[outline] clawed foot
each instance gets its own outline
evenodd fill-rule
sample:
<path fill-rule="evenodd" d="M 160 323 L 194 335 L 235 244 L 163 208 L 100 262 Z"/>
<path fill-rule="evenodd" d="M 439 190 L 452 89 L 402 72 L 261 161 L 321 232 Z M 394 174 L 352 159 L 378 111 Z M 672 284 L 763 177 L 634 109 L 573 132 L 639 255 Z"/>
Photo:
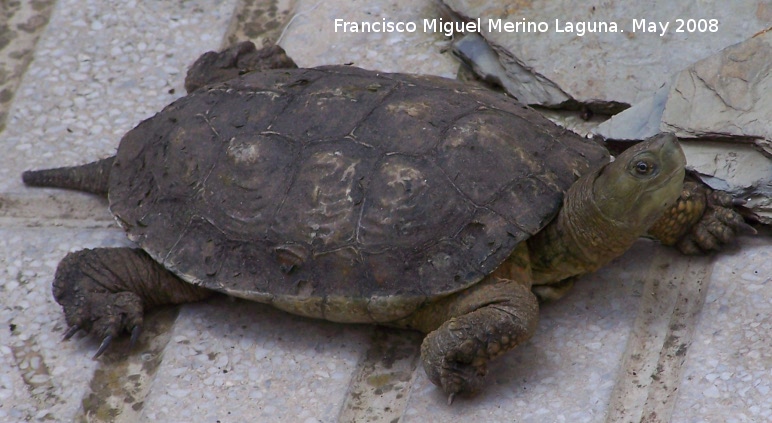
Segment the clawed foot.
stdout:
<path fill-rule="evenodd" d="M 107 349 L 113 340 L 124 332 L 131 332 L 131 345 L 135 343 L 141 331 L 144 307 L 140 298 L 132 292 L 112 292 L 97 280 L 105 281 L 109 276 L 93 263 L 83 259 L 90 254 L 90 249 L 69 254 L 64 258 L 57 269 L 53 286 L 55 300 L 63 307 L 67 323 L 69 327 L 64 336 L 64 340 L 69 339 L 77 333 L 83 331 L 102 340 L 94 358 L 101 356 Z"/>
<path fill-rule="evenodd" d="M 713 190 L 700 182 L 685 181 L 680 199 L 649 229 L 649 234 L 660 240 L 664 245 L 672 245 L 679 249 L 682 253 L 691 255 L 720 250 L 723 245 L 731 243 L 737 236 L 747 234 L 756 234 L 755 229 L 746 223 L 739 211 L 744 204 L 744 200 L 734 198 L 726 192 Z"/>
<path fill-rule="evenodd" d="M 476 393 L 482 388 L 487 372 L 487 366 L 488 358 L 480 355 L 480 343 L 472 339 L 468 339 L 460 344 L 454 344 L 452 340 L 446 338 L 453 332 L 449 331 L 434 331 L 427 336 L 422 345 L 422 355 L 424 368 L 431 381 L 442 389 L 448 396 L 448 404 L 452 403 L 457 394 L 467 395 Z M 452 326 L 458 321 L 451 321 L 448 325 Z"/>
<path fill-rule="evenodd" d="M 450 359 L 443 361 L 440 371 L 440 380 L 439 385 L 448 396 L 447 404 L 451 405 L 457 394 L 471 395 L 476 393 L 482 388 L 487 371 L 486 363 L 476 366 L 470 363 Z"/>
<path fill-rule="evenodd" d="M 108 335 L 103 338 L 101 343 L 95 354 L 93 355 L 92 359 L 96 359 L 100 357 L 107 349 L 111 344 L 114 337 L 113 335 Z M 134 326 L 131 331 L 131 335 L 129 345 L 130 350 L 135 345 L 141 333 L 141 326 Z M 63 341 L 67 341 L 73 336 L 81 330 L 81 326 L 73 326 L 68 329 L 63 338 Z"/>
<path fill-rule="evenodd" d="M 135 344 L 141 332 L 142 326 L 142 308 L 138 298 L 133 293 L 123 292 L 117 294 L 97 295 L 93 296 L 103 301 L 95 301 L 84 298 L 74 302 L 67 294 L 56 298 L 63 306 L 67 323 L 70 327 L 64 335 L 63 340 L 68 340 L 78 332 L 83 331 L 94 336 L 102 341 L 93 358 L 98 358 L 105 352 L 115 338 L 125 331 L 131 333 L 130 346 Z"/>
<path fill-rule="evenodd" d="M 530 284 L 508 279 L 493 277 L 456 296 L 448 297 L 427 310 L 432 319 L 436 318 L 437 310 L 451 310 L 446 321 L 434 330 L 428 333 L 421 346 L 421 360 L 427 376 L 448 395 L 448 404 L 458 395 L 476 394 L 484 387 L 489 362 L 526 341 L 535 332 L 538 319 L 538 301 L 530 289 Z"/>
<path fill-rule="evenodd" d="M 676 243 L 676 247 L 685 254 L 700 254 L 704 252 L 720 250 L 722 246 L 731 242 L 739 235 L 756 234 L 756 230 L 745 222 L 742 216 L 735 209 L 745 204 L 744 200 L 736 199 L 726 192 L 718 191 L 713 191 L 706 194 L 706 207 L 701 219 L 692 227 L 690 231 Z"/>

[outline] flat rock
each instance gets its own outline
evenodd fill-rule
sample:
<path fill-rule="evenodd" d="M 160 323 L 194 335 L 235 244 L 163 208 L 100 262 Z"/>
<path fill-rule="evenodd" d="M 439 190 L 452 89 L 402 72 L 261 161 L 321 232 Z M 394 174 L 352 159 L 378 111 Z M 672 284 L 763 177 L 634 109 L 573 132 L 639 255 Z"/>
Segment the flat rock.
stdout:
<path fill-rule="evenodd" d="M 442 33 L 424 32 L 421 25 L 422 19 L 435 17 L 442 13 L 434 2 L 425 0 L 419 1 L 400 0 L 384 1 L 371 1 L 353 6 L 350 1 L 342 0 L 319 1 L 315 0 L 297 0 L 296 13 L 288 25 L 279 43 L 296 62 L 301 67 L 348 63 L 359 67 L 387 72 L 399 72 L 437 75 L 454 78 L 459 64 L 449 52 L 449 41 Z M 416 31 L 366 32 L 362 30 L 361 23 L 412 23 L 417 24 Z M 355 23 L 359 25 L 358 32 L 352 32 L 350 25 L 345 32 L 343 26 L 336 26 L 337 18 L 342 23 Z"/>
<path fill-rule="evenodd" d="M 464 18 L 481 20 L 481 33 L 499 55 L 499 60 L 516 81 L 524 68 L 559 88 L 569 97 L 590 106 L 597 111 L 617 112 L 650 96 L 677 72 L 698 60 L 711 55 L 728 46 L 744 40 L 770 25 L 772 18 L 772 7 L 756 1 L 737 1 L 730 5 L 720 0 L 660 3 L 654 8 L 649 3 L 621 0 L 604 2 L 603 7 L 563 0 L 551 0 L 540 2 L 518 2 L 479 0 L 442 0 L 446 5 Z M 501 28 L 491 28 L 487 22 L 500 20 L 514 24 L 526 22 L 543 23 L 544 32 L 506 32 Z M 561 95 L 542 99 L 541 105 L 552 107 L 564 104 L 567 100 Z M 573 32 L 568 32 L 568 22 L 573 23 Z M 602 27 L 610 32 L 591 32 Z M 662 24 L 668 27 L 663 33 Z M 718 23 L 713 27 L 711 19 Z M 644 30 L 638 25 L 644 22 Z"/>
<path fill-rule="evenodd" d="M 772 31 L 765 31 L 741 43 L 729 47 L 716 54 L 695 63 L 677 75 L 669 94 L 662 117 L 661 130 L 673 132 L 681 138 L 743 138 L 755 144 L 772 159 L 772 123 L 768 120 L 772 112 L 772 97 L 768 96 L 772 86 Z"/>
<path fill-rule="evenodd" d="M 736 197 L 748 200 L 746 206 L 756 214 L 762 223 L 768 225 L 772 225 L 772 160 L 760 153 L 753 145 L 718 141 L 702 141 L 697 140 L 681 142 L 687 160 L 688 166 L 697 171 L 704 182 L 713 188 L 729 192 Z"/>
<path fill-rule="evenodd" d="M 724 142 L 706 141 L 684 143 L 688 161 L 703 177 L 704 181 L 715 188 L 725 190 L 748 199 L 750 208 L 761 217 L 763 223 L 772 224 L 772 124 L 769 119 L 772 114 L 772 99 L 769 95 L 772 87 L 772 32 L 767 31 L 698 62 L 678 74 L 670 91 L 662 116 L 660 130 L 674 132 L 681 139 L 711 140 L 718 139 Z"/>
<path fill-rule="evenodd" d="M 772 124 L 768 118 L 772 113 L 772 101 L 767 94 L 772 88 L 772 31 L 765 31 L 697 62 L 675 75 L 672 80 L 648 99 L 644 100 L 599 126 L 595 132 L 607 138 L 622 140 L 642 139 L 662 131 L 673 132 L 682 140 L 689 166 L 699 172 L 705 182 L 715 189 L 721 189 L 748 200 L 750 208 L 767 224 L 772 223 Z"/>

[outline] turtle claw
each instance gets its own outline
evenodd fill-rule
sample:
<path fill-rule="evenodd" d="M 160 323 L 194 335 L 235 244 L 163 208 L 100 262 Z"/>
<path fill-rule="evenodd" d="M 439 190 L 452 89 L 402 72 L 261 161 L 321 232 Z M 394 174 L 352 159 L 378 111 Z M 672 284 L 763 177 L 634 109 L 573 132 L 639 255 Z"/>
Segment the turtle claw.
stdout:
<path fill-rule="evenodd" d="M 135 345 L 142 331 L 141 325 L 137 325 L 132 328 L 131 333 L 130 340 L 129 344 L 131 349 L 134 345 Z"/>
<path fill-rule="evenodd" d="M 100 357 L 107 349 L 111 343 L 113 336 L 111 335 L 107 335 L 103 340 L 95 354 L 92 358 L 94 360 Z"/>
<path fill-rule="evenodd" d="M 448 406 L 452 405 L 453 401 L 455 397 L 456 393 L 450 393 L 448 397 L 447 404 Z"/>
<path fill-rule="evenodd" d="M 65 332 L 65 333 L 62 340 L 65 341 L 69 340 L 73 336 L 82 329 L 79 325 L 75 325 L 71 327 Z"/>
<path fill-rule="evenodd" d="M 736 225 L 735 229 L 737 230 L 738 234 L 747 235 L 757 235 L 758 233 L 756 229 L 752 226 L 744 222 L 741 222 Z"/>

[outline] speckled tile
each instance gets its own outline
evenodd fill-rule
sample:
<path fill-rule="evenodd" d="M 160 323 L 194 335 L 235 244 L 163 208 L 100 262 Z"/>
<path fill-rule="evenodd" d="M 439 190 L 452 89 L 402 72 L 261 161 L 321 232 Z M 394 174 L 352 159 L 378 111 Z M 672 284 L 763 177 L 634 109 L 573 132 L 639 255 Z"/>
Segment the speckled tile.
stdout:
<path fill-rule="evenodd" d="M 35 46 L 50 17 L 55 0 L 41 0 L 36 2 L 10 1 L 0 2 L 0 131 L 4 128 L 9 107 L 28 65 L 32 59 L 35 51 Z"/>
<path fill-rule="evenodd" d="M 367 348 L 372 327 L 361 325 L 342 325 L 296 317 L 263 305 L 236 299 L 221 297 L 203 303 L 184 306 L 171 334 L 171 340 L 164 352 L 164 357 L 143 408 L 143 418 L 147 421 L 182 422 L 199 421 L 265 421 L 330 422 L 335 421 L 346 397 L 352 375 Z"/>
<path fill-rule="evenodd" d="M 712 280 L 695 334 L 695 339 L 689 352 L 673 416 L 673 422 L 701 422 L 710 417 L 713 421 L 736 422 L 772 422 L 772 404 L 769 400 L 772 393 L 772 289 L 772 247 L 767 239 L 759 238 L 755 239 L 745 238 L 742 250 L 717 257 Z"/>
<path fill-rule="evenodd" d="M 51 280 L 58 261 L 69 251 L 86 247 L 105 247 L 126 245 L 127 241 L 120 230 L 98 230 L 43 227 L 45 228 L 0 228 L 0 320 L 6 325 L 0 332 L 0 365 L 4 370 L 0 375 L 0 421 L 6 422 L 47 420 L 70 421 L 77 412 L 97 362 L 92 360 L 90 352 L 97 346 L 94 342 L 81 342 L 74 338 L 72 342 L 60 342 L 67 328 L 61 309 L 55 302 L 51 293 Z"/>
<path fill-rule="evenodd" d="M 223 38 L 236 0 L 217 2 L 206 0 L 182 1 L 143 1 L 59 0 L 55 6 L 50 23 L 37 45 L 34 59 L 28 69 L 8 115 L 5 131 L 0 134 L 0 144 L 8 146 L 7 154 L 0 155 L 0 192 L 21 191 L 20 172 L 28 168 L 56 165 L 70 165 L 111 155 L 122 135 L 142 120 L 154 114 L 173 100 L 184 94 L 183 82 L 186 69 L 202 52 L 218 48 Z"/>
<path fill-rule="evenodd" d="M 223 43 L 223 48 L 248 39 L 253 41 L 258 47 L 267 42 L 274 42 L 278 40 L 284 29 L 287 21 L 291 19 L 295 11 L 297 0 L 239 0 Z"/>
<path fill-rule="evenodd" d="M 61 308 L 51 296 L 51 282 L 57 263 L 67 252 L 83 248 L 126 246 L 130 244 L 119 229 L 0 228 L 0 289 L 2 301 L 0 316 L 10 330 L 0 331 L 0 365 L 9 370 L 0 375 L 0 421 L 48 420 L 63 421 L 153 421 L 178 422 L 203 421 L 249 421 L 255 418 L 280 421 L 335 421 L 346 397 L 351 378 L 369 344 L 373 327 L 364 325 L 341 325 L 295 317 L 266 306 L 222 296 L 205 302 L 183 306 L 176 323 L 168 334 L 169 342 L 155 358 L 161 363 L 150 372 L 132 369 L 132 363 L 142 364 L 151 348 L 141 342 L 127 355 L 125 338 L 100 360 L 91 360 L 99 340 L 77 336 L 65 342 L 60 340 L 67 328 Z M 146 397 L 138 397 L 129 389 L 101 384 L 115 385 L 118 380 L 133 381 L 145 377 Z M 120 403 L 135 404 L 135 414 L 120 416 Z M 150 314 L 147 325 L 160 316 Z M 107 420 L 102 413 L 114 416 Z M 112 405 L 101 402 L 119 402 Z"/>

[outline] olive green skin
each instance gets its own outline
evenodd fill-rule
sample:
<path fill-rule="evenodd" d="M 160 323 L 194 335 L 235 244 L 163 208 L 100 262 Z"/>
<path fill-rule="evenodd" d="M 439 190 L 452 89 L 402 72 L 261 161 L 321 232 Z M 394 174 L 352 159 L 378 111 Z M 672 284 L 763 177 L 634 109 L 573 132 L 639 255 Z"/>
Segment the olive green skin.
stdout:
<path fill-rule="evenodd" d="M 268 303 L 296 314 L 342 322 L 390 322 L 409 315 L 426 303 L 470 287 L 495 270 L 521 242 L 542 229 L 557 214 L 564 194 L 580 174 L 609 161 L 605 148 L 556 126 L 535 112 L 496 93 L 437 77 L 378 73 L 345 66 L 323 68 L 264 71 L 199 90 L 174 103 L 127 134 L 121 142 L 110 179 L 109 196 L 111 210 L 132 239 L 162 265 L 188 282 L 236 296 Z"/>

